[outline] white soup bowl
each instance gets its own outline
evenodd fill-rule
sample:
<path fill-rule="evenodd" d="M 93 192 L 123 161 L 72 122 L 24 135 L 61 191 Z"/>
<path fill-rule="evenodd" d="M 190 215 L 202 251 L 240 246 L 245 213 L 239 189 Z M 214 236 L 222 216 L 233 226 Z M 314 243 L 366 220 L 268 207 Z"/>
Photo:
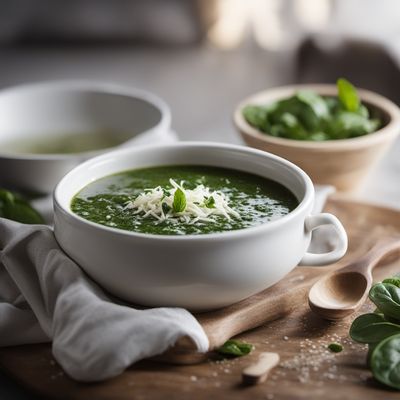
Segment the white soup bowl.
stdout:
<path fill-rule="evenodd" d="M 314 199 L 314 189 L 310 178 L 299 168 L 285 159 L 265 152 L 234 145 L 189 142 L 164 146 L 148 146 L 119 150 L 96 157 L 76 167 L 61 180 L 54 192 L 55 218 L 55 233 L 57 240 L 66 253 L 80 265 L 91 277 L 112 294 L 131 302 L 148 306 L 179 306 L 194 310 L 207 310 L 222 307 L 241 300 L 274 284 L 285 276 L 298 264 L 321 265 L 335 262 L 345 254 L 347 247 L 347 237 L 343 227 L 336 217 L 326 213 L 311 215 Z M 246 229 L 209 234 L 174 236 L 137 233 L 104 226 L 84 219 L 71 211 L 71 200 L 84 187 L 97 179 L 126 170 L 165 165 L 200 165 L 231 168 L 255 174 L 278 182 L 291 190 L 300 203 L 294 210 L 279 219 Z M 339 238 L 337 247 L 328 253 L 316 254 L 308 252 L 312 231 L 322 225 L 333 225 Z"/>
<path fill-rule="evenodd" d="M 36 137 L 40 138 L 82 134 L 96 134 L 104 132 L 122 134 L 127 140 L 120 146 L 130 146 L 146 143 L 153 143 L 170 141 L 170 129 L 171 117 L 169 108 L 164 101 L 147 91 L 106 83 L 86 81 L 70 81 L 66 80 L 28 84 L 0 90 L 0 185 L 20 190 L 41 193 L 50 193 L 61 178 L 74 167 L 83 161 L 110 150 L 111 148 L 81 153 L 63 154 L 38 154 L 11 152 L 6 150 L 8 142 L 23 141 L 33 142 Z"/>

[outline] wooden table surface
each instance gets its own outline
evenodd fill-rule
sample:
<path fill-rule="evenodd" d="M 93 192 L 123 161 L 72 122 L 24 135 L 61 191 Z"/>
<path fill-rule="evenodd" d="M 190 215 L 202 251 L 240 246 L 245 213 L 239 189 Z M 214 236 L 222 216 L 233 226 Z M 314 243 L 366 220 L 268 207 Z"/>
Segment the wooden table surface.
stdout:
<path fill-rule="evenodd" d="M 15 379 L 43 397 L 66 399 L 188 399 L 240 399 L 244 398 L 261 399 L 366 399 L 399 399 L 399 393 L 384 388 L 372 379 L 372 375 L 366 366 L 366 346 L 354 343 L 348 338 L 348 329 L 355 315 L 337 323 L 324 321 L 310 311 L 304 294 L 295 310 L 290 315 L 240 335 L 239 338 L 255 345 L 255 350 L 248 356 L 236 359 L 222 360 L 212 354 L 206 362 L 194 365 L 179 366 L 150 361 L 139 362 L 118 377 L 101 383 L 89 384 L 78 383 L 67 377 L 53 359 L 49 345 L 36 345 L 0 349 L 0 367 Z M 347 260 L 366 251 L 379 238 L 387 234 L 400 233 L 400 215 L 397 211 L 349 202 L 336 201 L 328 203 L 328 211 L 334 212 L 344 223 L 351 239 Z M 278 352 L 281 358 L 281 364 L 272 371 L 267 381 L 257 386 L 250 387 L 241 385 L 241 370 L 254 361 L 262 351 Z M 399 257 L 391 257 L 375 269 L 375 278 L 379 280 L 400 270 Z M 340 342 L 345 349 L 340 353 L 332 353 L 326 348 L 330 342 Z M 359 313 L 373 310 L 373 305 L 368 301 Z M 302 267 L 301 271 L 305 275 L 316 268 Z"/>

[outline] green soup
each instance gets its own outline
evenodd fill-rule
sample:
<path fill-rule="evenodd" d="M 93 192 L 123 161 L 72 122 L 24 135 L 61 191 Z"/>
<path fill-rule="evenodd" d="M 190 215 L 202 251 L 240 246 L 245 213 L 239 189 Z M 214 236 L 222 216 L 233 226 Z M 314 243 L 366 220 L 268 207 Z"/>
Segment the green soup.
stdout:
<path fill-rule="evenodd" d="M 282 217 L 294 209 L 298 204 L 296 197 L 284 186 L 274 181 L 255 175 L 236 170 L 204 166 L 163 166 L 141 169 L 131 170 L 108 176 L 91 183 L 80 191 L 71 201 L 71 208 L 74 213 L 90 221 L 107 226 L 135 232 L 160 235 L 187 235 L 212 233 L 242 229 L 258 225 Z M 174 189 L 171 178 L 177 183 L 182 190 Z M 203 218 L 202 213 L 210 214 Z M 195 214 L 191 215 L 191 209 Z"/>
<path fill-rule="evenodd" d="M 1 148 L 2 152 L 21 154 L 68 154 L 77 153 L 100 150 L 120 145 L 132 135 L 122 134 L 114 132 L 107 132 L 87 132 L 69 134 L 40 136 L 35 136 L 28 138 L 12 140 L 1 144 Z"/>

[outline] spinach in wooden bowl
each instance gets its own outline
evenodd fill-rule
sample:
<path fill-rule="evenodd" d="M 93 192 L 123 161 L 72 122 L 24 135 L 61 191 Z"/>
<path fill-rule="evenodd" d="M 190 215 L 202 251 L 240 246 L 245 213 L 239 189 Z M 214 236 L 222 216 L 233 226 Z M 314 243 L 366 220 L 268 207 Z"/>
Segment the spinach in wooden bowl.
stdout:
<path fill-rule="evenodd" d="M 313 91 L 302 90 L 297 92 L 294 96 L 266 105 L 246 105 L 242 112 L 245 119 L 249 124 L 268 135 L 282 138 L 298 140 L 321 141 L 354 138 L 374 132 L 383 124 L 379 118 L 372 118 L 368 109 L 361 101 L 354 86 L 343 77 L 337 80 L 338 97 L 323 97 Z"/>
<path fill-rule="evenodd" d="M 363 314 L 354 320 L 350 329 L 350 337 L 357 342 L 369 344 L 368 362 L 374 376 L 378 381 L 389 387 L 400 390 L 400 279 L 397 275 L 396 277 L 386 279 L 382 282 L 374 285 L 369 292 L 369 298 L 375 304 L 377 308 L 374 313 Z"/>

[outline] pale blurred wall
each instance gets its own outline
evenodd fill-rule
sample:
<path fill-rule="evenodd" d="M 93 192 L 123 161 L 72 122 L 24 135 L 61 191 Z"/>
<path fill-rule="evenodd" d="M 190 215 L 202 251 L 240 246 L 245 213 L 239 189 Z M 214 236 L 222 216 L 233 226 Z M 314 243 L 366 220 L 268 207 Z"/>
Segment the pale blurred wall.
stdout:
<path fill-rule="evenodd" d="M 139 41 L 161 44 L 193 44 L 202 39 L 212 18 L 215 0 L 61 0 L 0 0 L 0 44 L 10 45 L 29 42 L 57 42 L 120 41 L 132 42 Z"/>

